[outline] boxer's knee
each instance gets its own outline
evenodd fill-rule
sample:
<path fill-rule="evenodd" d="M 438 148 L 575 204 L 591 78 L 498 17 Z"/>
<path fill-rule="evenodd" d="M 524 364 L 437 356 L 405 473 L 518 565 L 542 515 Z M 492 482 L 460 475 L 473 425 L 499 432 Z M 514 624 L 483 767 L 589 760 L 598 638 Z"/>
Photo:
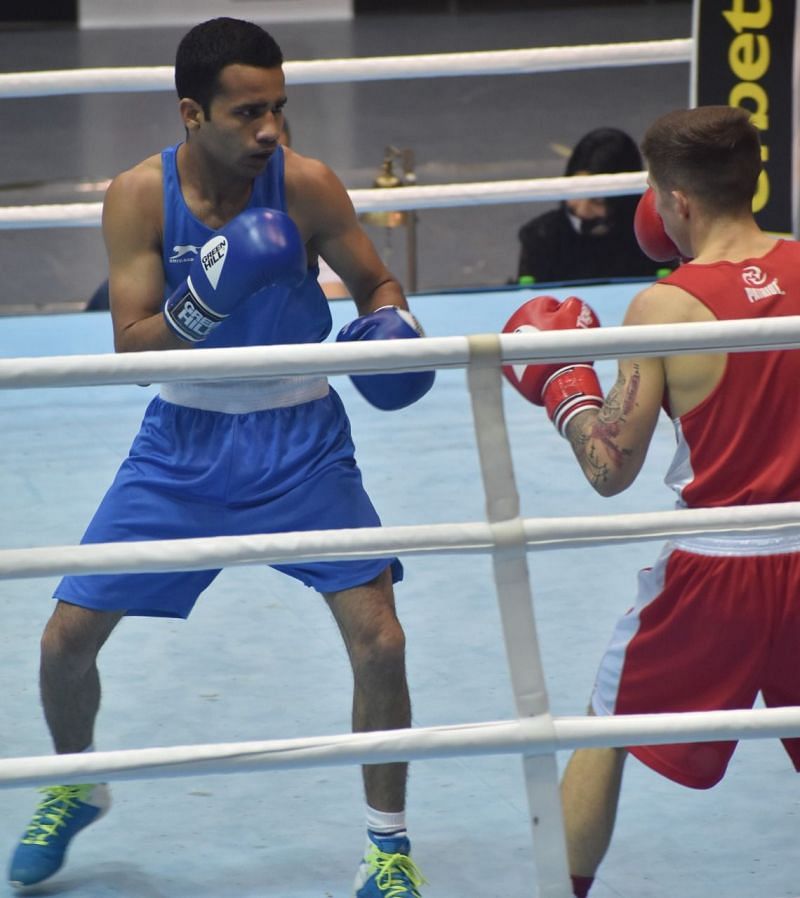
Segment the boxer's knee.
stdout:
<path fill-rule="evenodd" d="M 92 666 L 100 649 L 122 615 L 116 612 L 102 612 L 84 608 L 63 602 L 59 602 L 44 631 L 41 640 L 41 662 L 43 672 L 58 670 L 66 674 L 80 675 Z"/>

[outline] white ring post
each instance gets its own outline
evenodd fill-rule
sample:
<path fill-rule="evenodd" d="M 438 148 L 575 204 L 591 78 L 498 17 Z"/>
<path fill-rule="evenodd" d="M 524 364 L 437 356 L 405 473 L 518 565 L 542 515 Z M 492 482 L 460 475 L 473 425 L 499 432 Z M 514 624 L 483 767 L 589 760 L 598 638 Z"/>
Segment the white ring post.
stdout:
<path fill-rule="evenodd" d="M 519 514 L 519 501 L 503 408 L 500 343 L 498 335 L 477 335 L 469 338 L 470 360 L 467 374 L 488 517 L 494 536 L 493 569 L 515 702 L 519 717 L 535 725 L 544 735 L 555 736 L 540 655 L 526 555 L 525 534 Z M 555 751 L 541 754 L 523 753 L 522 760 L 533 835 L 533 845 L 540 898 L 567 898 L 571 895 Z"/>

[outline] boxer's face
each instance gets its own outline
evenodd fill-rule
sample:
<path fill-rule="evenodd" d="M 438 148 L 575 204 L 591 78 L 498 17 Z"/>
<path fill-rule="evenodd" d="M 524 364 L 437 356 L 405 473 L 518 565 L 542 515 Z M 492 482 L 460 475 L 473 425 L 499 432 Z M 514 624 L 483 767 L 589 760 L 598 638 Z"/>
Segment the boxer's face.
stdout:
<path fill-rule="evenodd" d="M 253 177 L 261 173 L 278 145 L 283 124 L 283 109 L 286 103 L 284 74 L 281 68 L 267 69 L 236 64 L 228 66 L 220 73 L 217 91 L 210 104 L 208 117 L 204 116 L 196 136 L 203 141 L 204 148 L 223 166 L 233 168 L 244 176 Z"/>

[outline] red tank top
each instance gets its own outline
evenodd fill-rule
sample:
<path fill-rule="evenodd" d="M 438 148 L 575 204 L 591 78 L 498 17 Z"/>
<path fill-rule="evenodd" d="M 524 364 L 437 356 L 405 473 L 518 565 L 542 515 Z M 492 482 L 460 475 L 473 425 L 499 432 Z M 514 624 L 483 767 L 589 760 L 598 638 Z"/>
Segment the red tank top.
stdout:
<path fill-rule="evenodd" d="M 678 442 L 676 454 L 664 481 L 679 494 L 681 505 L 692 507 L 726 506 L 800 500 L 800 350 L 729 353 L 723 378 L 709 396 L 689 412 L 674 420 Z M 685 264 L 661 281 L 687 291 L 705 305 L 718 320 L 769 318 L 800 314 L 800 242 L 780 240 L 765 256 L 736 263 L 725 261 L 709 264 Z"/>

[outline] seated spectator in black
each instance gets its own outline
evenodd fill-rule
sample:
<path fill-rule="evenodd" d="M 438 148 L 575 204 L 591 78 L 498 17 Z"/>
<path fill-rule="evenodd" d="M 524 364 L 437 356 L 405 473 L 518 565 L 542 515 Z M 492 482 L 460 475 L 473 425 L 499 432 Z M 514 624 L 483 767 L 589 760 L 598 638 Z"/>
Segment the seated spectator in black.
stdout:
<path fill-rule="evenodd" d="M 562 202 L 559 207 L 530 220 L 519 230 L 520 250 L 518 277 L 520 283 L 572 281 L 627 277 L 649 279 L 663 275 L 673 267 L 651 261 L 639 248 L 633 229 L 633 221 L 640 194 L 619 197 L 570 199 Z M 642 171 L 643 163 L 637 145 L 629 135 L 619 129 L 603 127 L 589 132 L 575 146 L 566 166 L 566 176 Z"/>
<path fill-rule="evenodd" d="M 109 310 L 109 285 L 108 280 L 104 280 L 98 287 L 92 295 L 85 306 L 84 311 L 102 311 Z"/>

